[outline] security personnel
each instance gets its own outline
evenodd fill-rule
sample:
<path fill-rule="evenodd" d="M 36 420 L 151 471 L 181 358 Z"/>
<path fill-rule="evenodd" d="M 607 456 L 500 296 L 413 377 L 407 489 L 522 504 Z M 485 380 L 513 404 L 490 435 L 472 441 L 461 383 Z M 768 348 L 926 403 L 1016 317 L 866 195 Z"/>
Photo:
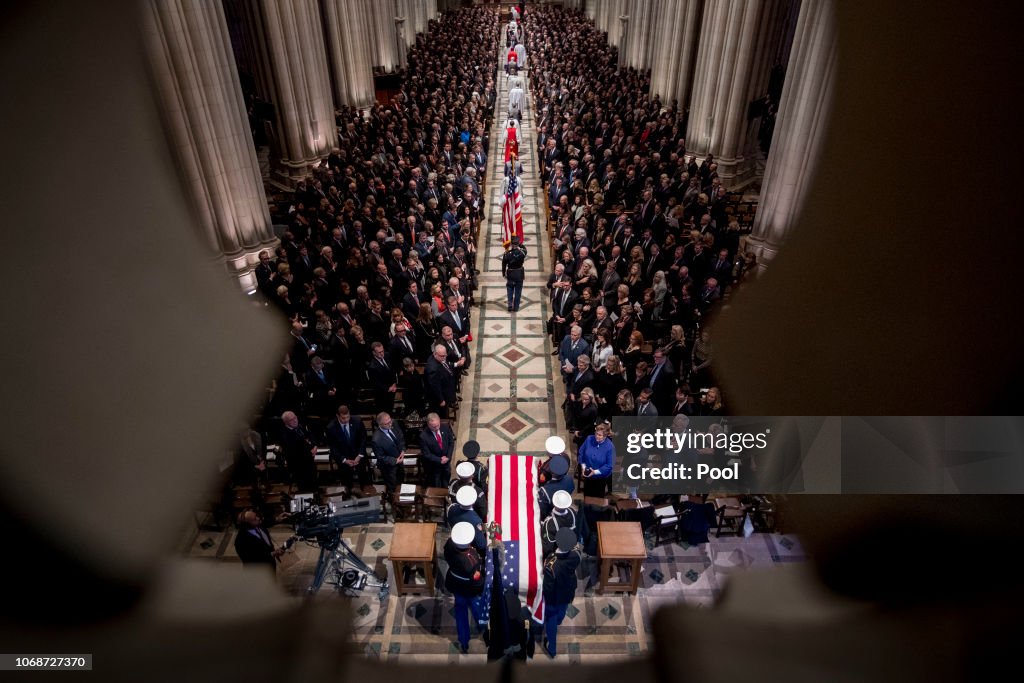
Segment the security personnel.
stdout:
<path fill-rule="evenodd" d="M 508 311 L 519 311 L 525 273 L 524 266 L 527 255 L 527 250 L 520 242 L 518 236 L 512 236 L 510 248 L 502 257 L 502 274 L 507 280 Z"/>
<path fill-rule="evenodd" d="M 557 532 L 555 553 L 546 559 L 544 569 L 543 590 L 545 601 L 545 617 L 544 622 L 545 630 L 544 649 L 551 658 L 555 657 L 557 630 L 564 619 L 568 607 L 573 601 L 577 587 L 576 573 L 581 561 L 581 557 L 576 549 L 577 541 L 575 533 L 568 529 L 562 529 Z"/>
<path fill-rule="evenodd" d="M 574 538 L 579 538 L 576 513 L 572 506 L 572 496 L 565 491 L 556 491 L 552 497 L 553 511 L 542 523 L 541 528 L 542 549 L 544 557 L 555 551 L 557 535 L 561 529 L 568 529 L 573 532 Z"/>
<path fill-rule="evenodd" d="M 478 470 L 473 462 L 469 461 L 462 461 L 456 467 L 456 472 L 457 478 L 450 483 L 448 491 L 450 499 L 454 502 L 459 490 L 464 487 L 471 487 L 476 495 L 476 502 L 473 506 L 477 513 L 481 518 L 485 518 L 487 513 L 487 503 L 486 492 L 477 482 L 475 478 L 477 474 Z"/>
<path fill-rule="evenodd" d="M 449 506 L 446 512 L 446 519 L 450 528 L 454 529 L 459 522 L 469 522 L 475 530 L 475 537 L 472 542 L 475 548 L 482 553 L 485 551 L 487 543 L 482 519 L 473 508 L 477 499 L 475 489 L 465 485 L 456 493 L 456 502 Z"/>
<path fill-rule="evenodd" d="M 454 614 L 456 622 L 459 645 L 462 653 L 467 653 L 470 635 L 469 612 L 472 611 L 479 630 L 483 612 L 482 607 L 475 598 L 482 593 L 485 585 L 483 554 L 474 546 L 475 529 L 468 520 L 453 525 L 451 536 L 445 544 L 443 553 L 448 569 L 445 579 L 445 588 L 454 595 Z"/>

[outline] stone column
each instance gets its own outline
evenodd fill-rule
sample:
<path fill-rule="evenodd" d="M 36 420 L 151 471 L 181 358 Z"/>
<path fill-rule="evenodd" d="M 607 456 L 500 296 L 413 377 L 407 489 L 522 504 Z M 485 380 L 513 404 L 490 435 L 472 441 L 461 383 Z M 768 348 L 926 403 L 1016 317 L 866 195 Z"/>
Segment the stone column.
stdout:
<path fill-rule="evenodd" d="M 778 18 L 786 13 L 781 8 L 794 0 L 706 0 L 702 24 L 686 139 L 688 151 L 702 157 L 708 153 L 714 154 L 723 184 L 733 190 L 751 179 L 752 162 L 743 155 L 748 128 L 747 112 L 751 101 L 760 94 L 756 90 L 765 83 L 772 64 L 775 44 L 782 39 L 783 28 Z"/>
<path fill-rule="evenodd" d="M 836 18 L 831 0 L 809 2 L 805 0 L 801 7 L 778 114 L 776 127 L 764 177 L 760 203 L 747 247 L 757 255 L 759 267 L 763 268 L 778 252 L 802 207 L 817 165 L 831 107 L 837 59 L 837 37 Z"/>
<path fill-rule="evenodd" d="M 396 39 L 395 16 L 394 0 L 385 0 L 370 3 L 370 22 L 367 26 L 371 48 L 371 66 L 382 68 L 385 73 L 393 73 L 398 67 L 404 50 L 400 50 Z"/>
<path fill-rule="evenodd" d="M 654 43 L 656 52 L 652 57 L 652 94 L 660 94 L 662 103 L 668 106 L 674 98 L 679 101 L 680 112 L 687 106 L 694 68 L 698 31 L 703 0 L 664 0 L 660 5 L 655 34 L 658 38 Z"/>
<path fill-rule="evenodd" d="M 322 0 L 322 4 L 331 72 L 334 77 L 334 100 L 336 108 L 348 105 L 362 108 L 373 104 L 375 96 L 371 59 L 371 47 L 368 37 L 368 30 L 372 25 L 371 15 L 373 0 Z"/>
<path fill-rule="evenodd" d="M 219 256 L 247 290 L 256 286 L 253 270 L 260 250 L 273 246 L 275 240 L 233 54 L 222 3 L 199 0 L 151 0 L 143 4 L 146 44 L 166 129 L 197 223 L 210 250 Z"/>
<path fill-rule="evenodd" d="M 276 161 L 275 174 L 287 185 L 306 175 L 312 167 L 327 156 L 337 139 L 331 88 L 318 0 L 254 0 L 238 4 L 244 13 L 243 19 L 260 49 L 259 57 L 275 115 Z"/>
<path fill-rule="evenodd" d="M 403 17 L 404 21 L 401 26 L 402 35 L 404 42 L 404 46 L 406 50 L 414 45 L 417 31 L 416 26 L 417 17 L 416 16 L 417 12 L 416 8 L 417 0 L 398 0 L 397 7 L 396 17 Z M 403 63 L 405 58 L 403 54 Z"/>
<path fill-rule="evenodd" d="M 632 67 L 641 70 L 651 68 L 651 59 L 655 46 L 654 36 L 655 26 L 655 20 L 661 10 L 661 6 L 671 4 L 666 0 L 628 0 L 626 10 L 630 18 L 624 47 L 625 57 L 623 66 Z M 665 44 L 659 44 L 659 50 L 673 51 L 673 46 Z"/>
<path fill-rule="evenodd" d="M 605 29 L 608 33 L 608 44 L 614 47 L 620 47 L 624 24 L 620 17 L 624 16 L 625 4 L 624 0 L 607 0 L 608 11 L 607 24 Z M 621 52 L 620 54 L 620 63 L 621 61 Z"/>

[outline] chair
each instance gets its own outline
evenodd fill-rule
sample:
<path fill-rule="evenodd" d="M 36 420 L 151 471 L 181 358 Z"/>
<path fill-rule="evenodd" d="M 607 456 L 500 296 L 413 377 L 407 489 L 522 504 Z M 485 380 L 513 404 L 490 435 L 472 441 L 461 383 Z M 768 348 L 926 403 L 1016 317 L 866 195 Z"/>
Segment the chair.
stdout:
<path fill-rule="evenodd" d="M 730 532 L 738 536 L 742 535 L 747 513 L 747 509 L 736 497 L 723 497 L 721 498 L 715 498 L 713 502 L 717 513 L 717 523 L 716 538 L 720 537 L 724 526 Z"/>
<path fill-rule="evenodd" d="M 412 486 L 413 493 L 409 494 L 403 494 L 401 489 L 392 493 L 390 499 L 395 521 L 417 521 L 420 516 L 420 507 L 422 499 L 422 490 L 420 487 L 406 484 L 405 486 Z"/>
<path fill-rule="evenodd" d="M 665 505 L 665 506 L 654 509 L 655 546 L 659 545 L 661 542 L 667 538 L 673 541 L 678 541 L 681 515 L 672 505 Z"/>
<path fill-rule="evenodd" d="M 435 515 L 439 516 L 441 521 L 445 521 L 445 513 L 449 502 L 447 497 L 448 491 L 446 488 L 438 487 L 427 487 L 424 492 L 421 505 L 421 514 L 424 521 L 431 521 Z"/>

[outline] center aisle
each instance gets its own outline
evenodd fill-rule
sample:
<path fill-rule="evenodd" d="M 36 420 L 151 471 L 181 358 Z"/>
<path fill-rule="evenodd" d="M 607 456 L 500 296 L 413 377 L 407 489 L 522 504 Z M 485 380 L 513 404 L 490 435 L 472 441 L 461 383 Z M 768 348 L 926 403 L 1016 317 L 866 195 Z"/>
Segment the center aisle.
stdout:
<path fill-rule="evenodd" d="M 478 248 L 479 288 L 473 330 L 471 379 L 463 382 L 463 403 L 459 423 L 459 442 L 478 440 L 483 456 L 493 453 L 544 454 L 544 442 L 552 433 L 560 433 L 560 406 L 565 395 L 556 358 L 550 355 L 553 349 L 545 327 L 550 314 L 546 283 L 550 269 L 549 238 L 539 177 L 533 105 L 527 72 L 523 73 L 527 102 L 520 133 L 520 151 L 524 172 L 521 178 L 525 246 L 528 250 L 521 307 L 518 312 L 508 312 L 505 281 L 501 274 L 501 221 L 504 123 L 508 109 L 508 80 L 499 65 L 497 100 L 490 142 L 486 184 L 487 216 L 481 227 Z M 499 45 L 499 64 L 504 65 L 504 39 Z"/>

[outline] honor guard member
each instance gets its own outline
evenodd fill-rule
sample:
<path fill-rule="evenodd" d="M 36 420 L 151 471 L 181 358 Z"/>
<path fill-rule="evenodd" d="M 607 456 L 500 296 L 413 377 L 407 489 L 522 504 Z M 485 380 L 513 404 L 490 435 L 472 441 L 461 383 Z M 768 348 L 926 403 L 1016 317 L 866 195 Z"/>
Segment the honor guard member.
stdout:
<path fill-rule="evenodd" d="M 488 470 L 486 466 L 478 460 L 480 449 L 480 445 L 476 440 L 471 440 L 464 443 L 462 448 L 462 452 L 467 461 L 473 465 L 475 471 L 473 478 L 477 485 L 483 491 L 485 498 L 488 487 Z"/>
<path fill-rule="evenodd" d="M 545 617 L 544 622 L 545 630 L 544 649 L 551 658 L 555 657 L 557 630 L 564 619 L 568 607 L 573 601 L 577 587 L 577 578 L 576 573 L 581 561 L 581 557 L 576 549 L 577 541 L 575 533 L 568 529 L 560 529 L 556 537 L 556 550 L 544 563 L 543 590 L 545 602 Z"/>
<path fill-rule="evenodd" d="M 578 538 L 577 517 L 572 507 L 572 497 L 567 491 L 556 491 L 552 497 L 553 511 L 542 523 L 541 530 L 543 556 L 547 556 L 555 550 L 557 535 L 560 529 L 568 529 L 573 532 L 574 538 Z"/>
<path fill-rule="evenodd" d="M 443 553 L 448 569 L 445 579 L 445 588 L 454 595 L 454 614 L 456 622 L 459 646 L 462 653 L 467 653 L 470 636 L 469 613 L 471 610 L 480 630 L 483 611 L 475 598 L 483 592 L 485 582 L 483 558 L 480 551 L 474 546 L 475 530 L 471 523 L 464 521 L 453 525 L 451 536 L 445 544 Z"/>
<path fill-rule="evenodd" d="M 486 517 L 487 511 L 487 504 L 486 493 L 483 488 L 479 485 L 475 479 L 478 470 L 472 461 L 462 461 L 456 467 L 456 472 L 457 478 L 449 485 L 449 496 L 452 501 L 455 501 L 459 490 L 465 487 L 472 488 L 477 498 L 477 501 L 474 507 L 478 515 L 482 518 Z"/>
<path fill-rule="evenodd" d="M 553 499 L 556 493 L 560 491 L 567 492 L 571 497 L 574 487 L 572 478 L 568 476 L 569 466 L 567 459 L 560 457 L 553 457 L 548 461 L 547 480 L 538 491 L 538 501 L 541 519 L 545 519 L 552 514 L 554 508 Z"/>
<path fill-rule="evenodd" d="M 545 449 L 549 457 L 539 468 L 539 478 L 542 485 L 551 480 L 552 476 L 550 470 L 553 463 L 556 458 L 560 458 L 564 460 L 567 466 L 570 465 L 570 459 L 565 447 L 565 443 L 563 439 L 555 434 L 546 439 L 545 444 Z M 566 490 L 571 494 L 575 488 L 570 485 Z"/>
<path fill-rule="evenodd" d="M 512 236 L 510 248 L 505 253 L 502 258 L 502 274 L 507 280 L 508 312 L 519 311 L 525 274 L 524 266 L 527 255 L 526 247 L 521 244 L 518 236 Z"/>
<path fill-rule="evenodd" d="M 450 528 L 454 529 L 459 522 L 469 522 L 476 531 L 473 545 L 481 552 L 485 551 L 487 543 L 482 519 L 473 508 L 477 500 L 475 487 L 464 486 L 456 493 L 456 502 L 449 506 L 446 512 L 446 519 Z"/>

